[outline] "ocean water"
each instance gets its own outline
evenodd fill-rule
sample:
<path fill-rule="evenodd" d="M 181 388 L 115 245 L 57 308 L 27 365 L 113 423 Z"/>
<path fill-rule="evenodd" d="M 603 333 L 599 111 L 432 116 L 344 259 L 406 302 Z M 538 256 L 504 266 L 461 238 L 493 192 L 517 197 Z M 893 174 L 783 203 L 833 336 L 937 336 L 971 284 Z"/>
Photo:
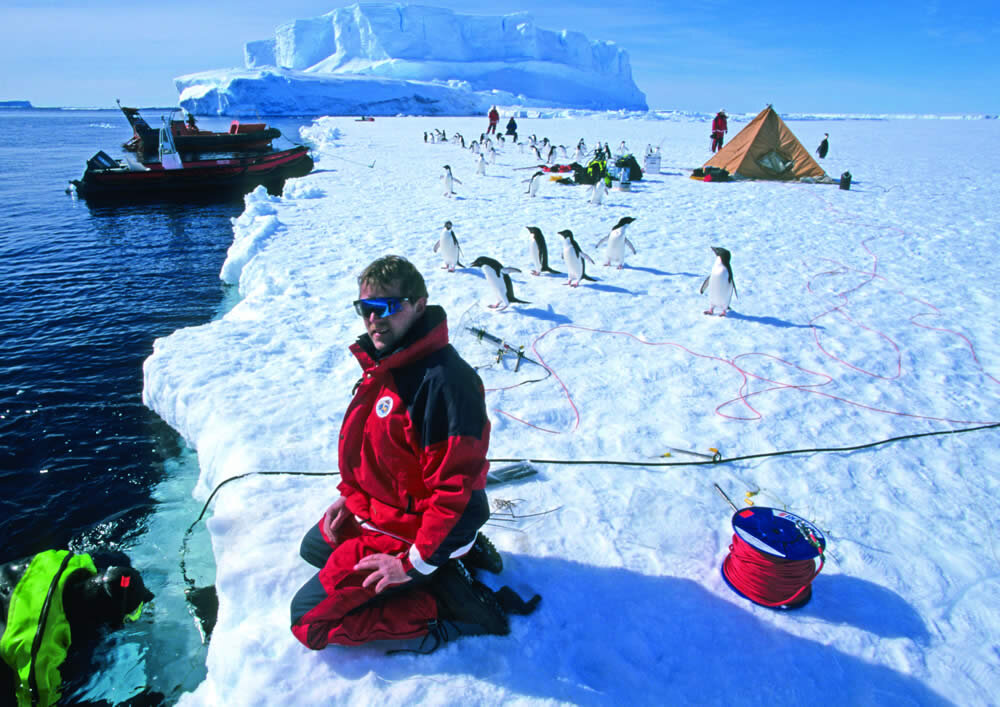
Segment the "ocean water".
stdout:
<path fill-rule="evenodd" d="M 80 551 L 97 546 L 139 552 L 144 562 L 156 561 L 156 569 L 140 566 L 155 592 L 166 576 L 178 576 L 178 551 L 146 536 L 168 496 L 184 504 L 175 514 L 178 525 L 192 522 L 190 488 L 177 485 L 176 478 L 198 461 L 175 432 L 142 404 L 142 364 L 157 337 L 213 319 L 226 305 L 227 290 L 218 273 L 232 239 L 231 219 L 243 211 L 243 202 L 189 205 L 175 203 L 92 207 L 65 190 L 69 180 L 81 176 L 85 161 L 100 148 L 115 156 L 132 131 L 119 111 L 0 110 L 0 274 L 0 492 L 0 562 L 66 546 Z M 297 120 L 278 125 L 286 135 L 297 135 Z M 159 675 L 160 683 L 177 686 L 183 678 Z M 204 119 L 199 125 L 221 130 L 222 120 Z M 132 676 L 136 686 L 152 678 Z M 158 120 L 159 111 L 148 111 L 147 118 Z"/>

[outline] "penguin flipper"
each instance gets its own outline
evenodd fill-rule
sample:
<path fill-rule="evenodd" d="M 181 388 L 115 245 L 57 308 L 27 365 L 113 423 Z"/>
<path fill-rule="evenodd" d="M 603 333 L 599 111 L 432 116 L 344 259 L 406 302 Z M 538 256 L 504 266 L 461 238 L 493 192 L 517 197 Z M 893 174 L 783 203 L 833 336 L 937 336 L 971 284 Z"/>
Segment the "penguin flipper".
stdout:
<path fill-rule="evenodd" d="M 436 242 L 433 248 L 433 252 L 438 252 L 440 245 L 440 240 Z"/>
<path fill-rule="evenodd" d="M 585 259 L 591 263 L 592 264 L 596 263 L 595 262 L 589 255 L 581 251 L 580 253 L 581 257 Z"/>
<path fill-rule="evenodd" d="M 602 237 L 595 245 L 595 248 L 599 247 L 605 243 L 609 240 L 609 235 Z"/>
<path fill-rule="evenodd" d="M 705 279 L 700 287 L 699 292 L 700 294 L 704 294 L 704 293 L 708 287 L 711 275 L 705 278 Z"/>
<path fill-rule="evenodd" d="M 625 244 L 630 248 L 633 254 L 636 254 L 636 250 L 635 247 L 627 237 L 625 240 Z"/>

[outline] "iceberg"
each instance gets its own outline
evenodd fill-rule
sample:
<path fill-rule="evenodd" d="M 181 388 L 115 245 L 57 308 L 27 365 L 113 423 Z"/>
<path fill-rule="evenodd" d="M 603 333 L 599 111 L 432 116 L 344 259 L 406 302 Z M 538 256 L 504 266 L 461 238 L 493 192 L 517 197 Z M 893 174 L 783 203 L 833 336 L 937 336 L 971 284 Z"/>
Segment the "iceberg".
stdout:
<path fill-rule="evenodd" d="M 278 26 L 273 39 L 250 41 L 244 46 L 245 68 L 199 72 L 174 78 L 182 107 L 192 113 L 214 115 L 280 115 L 369 114 L 470 115 L 483 113 L 492 105 L 569 108 L 596 110 L 648 110 L 645 97 L 634 82 L 627 52 L 610 41 L 591 40 L 579 32 L 540 29 L 528 13 L 493 16 L 461 15 L 447 9 L 391 3 L 357 4 L 313 18 L 295 20 Z"/>

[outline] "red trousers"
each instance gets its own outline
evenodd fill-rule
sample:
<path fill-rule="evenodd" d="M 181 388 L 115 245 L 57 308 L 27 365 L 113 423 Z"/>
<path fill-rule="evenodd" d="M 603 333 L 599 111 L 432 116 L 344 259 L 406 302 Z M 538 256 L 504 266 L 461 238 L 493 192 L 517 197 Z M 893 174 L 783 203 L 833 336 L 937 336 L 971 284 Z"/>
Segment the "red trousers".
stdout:
<path fill-rule="evenodd" d="M 370 571 L 355 571 L 354 566 L 363 557 L 378 553 L 397 555 L 409 551 L 408 543 L 361 527 L 351 520 L 340 528 L 340 544 L 333 545 L 318 526 L 313 527 L 302 541 L 301 555 L 321 570 L 299 590 L 291 604 L 292 633 L 307 647 L 318 651 L 329 644 L 356 645 L 375 640 L 405 639 L 423 636 L 428 632 L 428 622 L 437 618 L 437 602 L 427 590 L 412 582 L 390 588 L 379 594 L 374 593 L 374 584 L 367 589 L 361 584 Z"/>

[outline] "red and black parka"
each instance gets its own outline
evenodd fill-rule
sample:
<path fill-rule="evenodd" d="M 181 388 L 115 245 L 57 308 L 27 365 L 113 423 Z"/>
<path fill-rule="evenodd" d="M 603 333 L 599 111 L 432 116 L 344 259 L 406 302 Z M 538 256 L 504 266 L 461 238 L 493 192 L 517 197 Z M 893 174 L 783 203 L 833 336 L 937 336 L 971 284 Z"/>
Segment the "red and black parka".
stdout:
<path fill-rule="evenodd" d="M 380 358 L 366 333 L 350 348 L 364 370 L 344 417 L 339 440 L 340 491 L 348 509 L 365 527 L 398 537 L 411 544 L 409 555 L 402 558 L 404 569 L 412 576 L 429 574 L 452 557 L 460 556 L 470 549 L 479 528 L 490 518 L 485 490 L 489 464 L 486 460 L 491 426 L 487 415 L 482 380 L 449 343 L 446 315 L 442 307 L 428 304 L 423 316 L 413 324 L 399 347 Z"/>

